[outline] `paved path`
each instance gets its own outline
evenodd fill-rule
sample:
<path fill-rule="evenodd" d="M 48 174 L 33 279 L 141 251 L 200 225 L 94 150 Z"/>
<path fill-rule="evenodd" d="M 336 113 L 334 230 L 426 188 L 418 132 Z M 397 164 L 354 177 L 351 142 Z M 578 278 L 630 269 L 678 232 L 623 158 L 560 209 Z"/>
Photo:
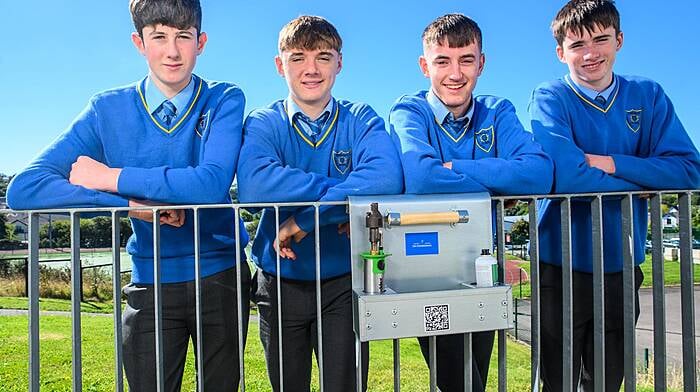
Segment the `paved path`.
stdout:
<path fill-rule="evenodd" d="M 681 317 L 681 298 L 680 287 L 667 287 L 665 291 L 666 329 L 666 350 L 668 364 L 678 367 L 682 366 L 682 347 L 681 334 L 682 330 Z M 642 288 L 639 292 L 641 313 L 636 329 L 637 349 L 637 358 L 643 358 L 645 347 L 653 354 L 653 297 L 651 288 Z M 530 343 L 530 300 L 523 300 L 518 302 L 518 339 Z M 700 355 L 700 297 L 700 285 L 695 285 L 694 299 L 695 303 L 695 329 L 696 352 Z"/>

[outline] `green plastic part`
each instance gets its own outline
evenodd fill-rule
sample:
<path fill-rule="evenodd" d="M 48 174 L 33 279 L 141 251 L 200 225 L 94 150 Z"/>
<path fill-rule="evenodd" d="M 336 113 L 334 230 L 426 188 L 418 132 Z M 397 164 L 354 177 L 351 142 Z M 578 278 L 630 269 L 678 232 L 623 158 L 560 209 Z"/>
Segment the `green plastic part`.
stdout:
<path fill-rule="evenodd" d="M 391 256 L 391 254 L 385 253 L 383 251 L 379 251 L 379 254 L 374 255 L 369 252 L 365 252 L 360 255 L 365 259 L 369 259 L 372 260 L 373 269 L 373 273 L 379 274 L 384 272 L 384 268 L 379 268 L 379 261 L 385 261 L 386 257 Z"/>

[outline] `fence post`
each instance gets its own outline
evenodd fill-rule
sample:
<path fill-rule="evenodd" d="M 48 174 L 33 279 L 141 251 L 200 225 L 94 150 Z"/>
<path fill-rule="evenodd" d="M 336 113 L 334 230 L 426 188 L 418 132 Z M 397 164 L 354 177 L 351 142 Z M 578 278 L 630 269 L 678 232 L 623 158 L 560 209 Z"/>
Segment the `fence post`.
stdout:
<path fill-rule="evenodd" d="M 79 291 L 80 293 L 80 301 L 83 302 L 84 302 L 84 297 L 83 278 L 83 272 L 82 261 L 81 259 L 79 271 L 80 285 Z"/>
<path fill-rule="evenodd" d="M 29 282 L 28 278 L 29 264 L 29 257 L 25 257 L 24 260 L 24 267 L 22 273 L 23 271 L 24 280 L 25 296 L 29 298 Z"/>

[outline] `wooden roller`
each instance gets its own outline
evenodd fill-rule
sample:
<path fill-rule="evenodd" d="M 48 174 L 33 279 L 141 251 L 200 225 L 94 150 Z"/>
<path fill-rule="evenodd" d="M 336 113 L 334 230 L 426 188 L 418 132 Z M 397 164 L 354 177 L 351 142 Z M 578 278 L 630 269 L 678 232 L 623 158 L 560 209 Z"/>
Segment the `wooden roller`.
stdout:
<path fill-rule="evenodd" d="M 461 215 L 459 211 L 447 211 L 443 212 L 408 213 L 388 213 L 387 220 L 388 225 L 402 226 L 407 225 L 440 224 L 451 224 L 462 223 L 468 221 L 468 215 L 464 211 Z"/>

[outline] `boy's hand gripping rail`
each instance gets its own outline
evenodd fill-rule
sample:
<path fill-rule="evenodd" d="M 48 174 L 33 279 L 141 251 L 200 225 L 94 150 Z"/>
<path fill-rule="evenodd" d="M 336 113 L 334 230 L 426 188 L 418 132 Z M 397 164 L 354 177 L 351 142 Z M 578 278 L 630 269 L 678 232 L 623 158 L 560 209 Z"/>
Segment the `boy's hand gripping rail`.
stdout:
<path fill-rule="evenodd" d="M 469 222 L 469 212 L 466 210 L 453 210 L 455 211 L 437 212 L 413 213 L 407 213 L 389 212 L 386 216 L 386 226 L 392 226 L 420 225 L 427 224 L 448 224 L 465 223 Z"/>

